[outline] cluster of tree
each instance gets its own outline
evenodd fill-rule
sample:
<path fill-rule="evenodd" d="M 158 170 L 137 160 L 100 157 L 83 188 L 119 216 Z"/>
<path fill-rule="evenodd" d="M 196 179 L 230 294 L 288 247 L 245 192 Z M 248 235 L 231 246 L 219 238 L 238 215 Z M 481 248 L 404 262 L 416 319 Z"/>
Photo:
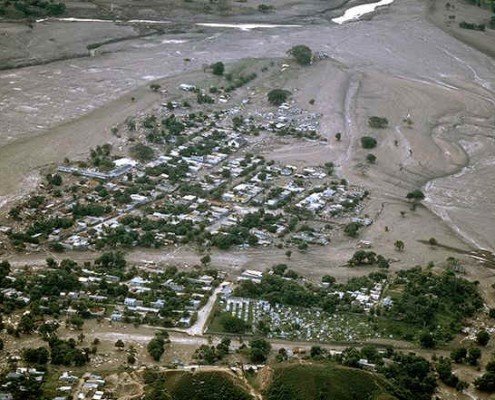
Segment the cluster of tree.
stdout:
<path fill-rule="evenodd" d="M 95 149 L 91 149 L 90 154 L 91 163 L 94 167 L 98 168 L 103 171 L 107 171 L 113 169 L 115 165 L 111 157 L 111 153 L 112 147 L 109 143 L 102 145 L 98 145 Z"/>
<path fill-rule="evenodd" d="M 358 250 L 353 254 L 352 258 L 348 262 L 348 266 L 376 265 L 381 268 L 389 268 L 389 262 L 386 258 L 381 255 L 377 255 L 376 253 L 372 251 L 362 250 Z"/>
<path fill-rule="evenodd" d="M 271 344 L 264 339 L 260 338 L 254 338 L 249 343 L 249 355 L 251 362 L 258 364 L 266 362 L 267 359 L 271 350 Z"/>
<path fill-rule="evenodd" d="M 361 144 L 364 149 L 371 149 L 376 147 L 377 145 L 377 141 L 375 138 L 368 136 L 365 136 L 361 137 Z"/>
<path fill-rule="evenodd" d="M 465 29 L 479 31 L 485 31 L 486 27 L 486 25 L 485 24 L 481 24 L 471 23 L 464 21 L 463 21 L 459 23 L 459 27 Z"/>
<path fill-rule="evenodd" d="M 391 358 L 394 362 L 386 365 L 378 369 L 387 379 L 393 383 L 396 389 L 396 394 L 398 398 L 410 400 L 430 400 L 436 389 L 437 385 L 433 367 L 428 361 L 421 357 L 413 354 L 407 354 L 397 353 Z"/>
<path fill-rule="evenodd" d="M 289 91 L 282 89 L 274 89 L 270 91 L 269 91 L 267 95 L 269 103 L 275 106 L 279 106 L 286 102 L 291 94 Z"/>
<path fill-rule="evenodd" d="M 358 233 L 361 226 L 361 224 L 357 222 L 351 222 L 346 225 L 344 229 L 344 233 L 348 236 L 354 238 L 358 236 Z"/>
<path fill-rule="evenodd" d="M 248 326 L 245 321 L 241 319 L 231 315 L 231 314 L 227 312 L 220 315 L 219 320 L 222 327 L 225 332 L 230 333 L 240 334 L 245 333 L 248 328 Z"/>
<path fill-rule="evenodd" d="M 165 344 L 169 342 L 168 336 L 169 338 L 168 332 L 164 331 L 160 331 L 156 333 L 154 338 L 150 340 L 147 346 L 147 350 L 150 355 L 155 361 L 159 361 L 165 350 Z"/>
<path fill-rule="evenodd" d="M 225 70 L 225 66 L 223 62 L 216 62 L 210 66 L 214 75 L 221 76 L 223 75 Z"/>
<path fill-rule="evenodd" d="M 456 276 L 453 272 L 447 271 L 437 275 L 429 271 L 424 271 L 419 267 L 404 271 L 400 271 L 395 283 L 403 286 L 403 291 L 401 296 L 395 300 L 390 312 L 392 316 L 403 321 L 422 329 L 427 329 L 434 335 L 437 340 L 450 340 L 452 334 L 460 330 L 462 319 L 472 316 L 483 307 L 483 302 L 476 284 Z"/>
<path fill-rule="evenodd" d="M 242 282 L 234 291 L 234 296 L 263 299 L 268 301 L 272 304 L 279 304 L 306 308 L 317 307 L 329 313 L 332 313 L 339 310 L 344 311 L 360 311 L 351 307 L 352 297 L 345 295 L 341 300 L 337 295 L 329 293 L 327 288 L 317 287 L 307 282 L 302 283 L 292 279 L 288 279 L 285 272 L 283 277 L 275 273 L 273 274 L 264 274 L 261 283 L 257 284 L 247 281 Z M 366 277 L 352 278 L 345 284 L 335 284 L 335 278 L 328 276 L 324 276 L 325 281 L 332 284 L 332 290 L 338 290 L 343 292 L 359 290 L 364 287 L 371 288 L 378 282 L 387 278 L 384 273 L 375 272 L 370 274 Z"/>
<path fill-rule="evenodd" d="M 81 204 L 80 202 L 76 202 L 72 208 L 72 213 L 74 217 L 79 218 L 83 217 L 88 216 L 100 217 L 109 213 L 112 211 L 112 207 L 109 205 L 104 205 L 96 203 L 91 203 Z"/>
<path fill-rule="evenodd" d="M 450 357 L 456 364 L 466 363 L 469 365 L 474 366 L 478 365 L 479 360 L 482 354 L 480 349 L 476 347 L 472 347 L 468 349 L 464 347 L 460 347 L 453 350 L 450 355 Z"/>
<path fill-rule="evenodd" d="M 388 122 L 387 118 L 375 116 L 371 116 L 368 120 L 368 124 L 370 128 L 379 129 L 383 129 L 387 127 L 388 127 Z"/>
<path fill-rule="evenodd" d="M 438 374 L 440 380 L 445 384 L 450 387 L 456 388 L 458 391 L 462 391 L 468 387 L 468 384 L 465 382 L 460 380 L 452 371 L 452 363 L 450 359 L 441 357 L 436 364 L 436 370 Z"/>
<path fill-rule="evenodd" d="M 222 360 L 229 352 L 231 340 L 227 338 L 223 338 L 220 343 L 216 346 L 202 345 L 196 350 L 193 357 L 203 364 L 211 365 L 218 361 Z"/>
<path fill-rule="evenodd" d="M 243 86 L 257 78 L 257 74 L 255 72 L 245 75 L 239 75 L 235 77 L 231 74 L 226 74 L 225 77 L 230 83 L 229 84 L 225 89 L 226 92 L 231 92 Z"/>
<path fill-rule="evenodd" d="M 61 186 L 63 182 L 62 176 L 60 174 L 56 173 L 57 174 L 48 174 L 46 177 L 47 181 L 49 185 L 57 186 Z"/>
<path fill-rule="evenodd" d="M 485 373 L 474 381 L 474 385 L 478 390 L 486 392 L 491 392 L 489 393 L 495 392 L 495 361 L 491 361 L 487 363 L 485 369 Z"/>
<path fill-rule="evenodd" d="M 49 344 L 51 357 L 51 362 L 53 365 L 74 366 L 82 366 L 89 362 L 90 349 L 81 349 L 77 348 L 75 339 L 63 340 L 55 337 L 49 340 Z"/>
<path fill-rule="evenodd" d="M 308 46 L 304 45 L 296 45 L 289 50 L 288 53 L 290 55 L 295 59 L 298 64 L 303 65 L 307 65 L 311 64 L 313 56 L 311 49 Z"/>
<path fill-rule="evenodd" d="M 0 4 L 0 17 L 15 18 L 27 18 L 49 16 L 60 16 L 65 12 L 66 8 L 65 4 L 62 2 L 33 0 L 13 0 L 11 1 L 5 1 Z"/>
<path fill-rule="evenodd" d="M 153 149 L 152 148 L 141 143 L 138 143 L 130 148 L 130 155 L 135 159 L 141 162 L 147 162 L 153 160 L 155 153 Z"/>

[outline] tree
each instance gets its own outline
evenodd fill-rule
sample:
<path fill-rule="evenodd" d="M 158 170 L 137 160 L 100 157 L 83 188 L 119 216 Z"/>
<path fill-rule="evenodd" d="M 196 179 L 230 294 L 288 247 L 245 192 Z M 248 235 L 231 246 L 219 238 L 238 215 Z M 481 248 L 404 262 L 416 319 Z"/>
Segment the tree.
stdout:
<path fill-rule="evenodd" d="M 327 283 L 330 285 L 334 284 L 336 282 L 336 278 L 332 276 L 328 275 L 324 275 L 322 278 L 322 282 Z"/>
<path fill-rule="evenodd" d="M 31 334 L 35 329 L 35 322 L 33 316 L 29 313 L 27 313 L 22 316 L 18 325 L 18 328 L 21 333 L 27 334 Z"/>
<path fill-rule="evenodd" d="M 367 160 L 370 164 L 374 164 L 376 161 L 377 157 L 373 154 L 369 153 L 371 154 L 368 154 L 366 158 Z"/>
<path fill-rule="evenodd" d="M 146 162 L 150 161 L 154 158 L 155 154 L 154 150 L 152 148 L 141 143 L 140 143 L 130 148 L 130 155 L 135 159 L 141 162 Z"/>
<path fill-rule="evenodd" d="M 288 54 L 292 56 L 296 61 L 298 64 L 303 65 L 307 65 L 311 64 L 312 60 L 312 52 L 310 48 L 308 46 L 304 45 L 299 45 L 292 47 L 288 52 Z"/>
<path fill-rule="evenodd" d="M 27 348 L 23 349 L 22 353 L 22 357 L 24 361 L 28 364 L 35 365 L 43 365 L 48 363 L 49 357 L 49 352 L 47 348 L 43 347 L 37 348 Z"/>
<path fill-rule="evenodd" d="M 154 83 L 150 85 L 150 89 L 154 92 L 158 92 L 160 90 L 161 86 L 161 85 Z"/>
<path fill-rule="evenodd" d="M 320 346 L 315 345 L 311 347 L 310 352 L 310 357 L 313 358 L 321 358 L 324 354 L 325 353 L 324 349 Z"/>
<path fill-rule="evenodd" d="M 408 200 L 419 201 L 423 200 L 425 197 L 424 193 L 421 190 L 417 189 L 413 191 L 408 193 L 406 196 L 406 197 Z"/>
<path fill-rule="evenodd" d="M 478 360 L 480 359 L 481 355 L 481 350 L 478 348 L 470 348 L 466 359 L 468 363 L 468 364 L 473 365 L 473 366 L 478 364 Z"/>
<path fill-rule="evenodd" d="M 224 73 L 225 67 L 223 63 L 224 62 L 217 62 L 211 65 L 213 75 L 222 76 Z"/>
<path fill-rule="evenodd" d="M 125 346 L 124 342 L 120 339 L 118 339 L 115 343 L 115 347 L 119 350 L 123 350 Z"/>
<path fill-rule="evenodd" d="M 335 134 L 335 138 L 338 142 L 341 141 L 342 134 L 339 132 Z"/>
<path fill-rule="evenodd" d="M 357 222 L 351 222 L 345 226 L 344 231 L 347 236 L 354 238 L 358 236 L 358 233 L 361 226 L 362 225 Z"/>
<path fill-rule="evenodd" d="M 437 238 L 431 237 L 428 242 L 430 242 L 428 243 L 432 246 L 434 246 L 438 245 L 438 241 L 435 239 Z"/>
<path fill-rule="evenodd" d="M 377 141 L 375 138 L 368 136 L 363 136 L 361 139 L 361 144 L 364 149 L 371 149 L 376 147 L 377 145 Z"/>
<path fill-rule="evenodd" d="M 250 348 L 250 358 L 253 363 L 261 363 L 266 361 L 271 350 L 271 346 L 269 342 L 261 338 L 257 338 L 259 339 L 254 339 L 249 342 Z"/>
<path fill-rule="evenodd" d="M 368 124 L 370 128 L 379 129 L 383 129 L 387 127 L 388 126 L 388 122 L 387 118 L 375 116 L 371 116 L 368 120 Z"/>
<path fill-rule="evenodd" d="M 481 346 L 486 346 L 490 340 L 490 334 L 485 330 L 480 330 L 476 335 L 476 342 Z"/>
<path fill-rule="evenodd" d="M 286 102 L 291 93 L 289 91 L 282 89 L 274 89 L 267 93 L 267 95 L 269 103 L 275 106 L 279 106 Z"/>
<path fill-rule="evenodd" d="M 474 382 L 474 384 L 477 389 L 481 391 L 488 392 L 494 392 L 495 390 L 495 373 L 491 372 L 487 372 L 480 377 L 478 377 Z"/>
<path fill-rule="evenodd" d="M 421 347 L 428 349 L 431 349 L 435 347 L 436 343 L 434 338 L 432 334 L 428 332 L 423 332 L 420 336 L 419 340 L 420 342 Z"/>
<path fill-rule="evenodd" d="M 220 316 L 220 323 L 225 331 L 229 333 L 243 333 L 246 331 L 247 327 L 246 323 L 241 319 L 231 315 L 230 313 L 225 313 Z"/>
<path fill-rule="evenodd" d="M 285 253 L 286 257 L 289 259 L 290 259 L 292 255 L 292 251 L 291 250 L 287 250 Z"/>
<path fill-rule="evenodd" d="M 204 266 L 208 265 L 211 261 L 211 256 L 208 254 L 207 254 L 200 259 L 201 264 L 205 265 Z"/>
<path fill-rule="evenodd" d="M 405 247 L 405 245 L 403 241 L 401 240 L 397 240 L 394 244 L 396 250 L 399 251 L 403 251 Z"/>
<path fill-rule="evenodd" d="M 154 338 L 149 342 L 147 346 L 147 350 L 148 352 L 155 361 L 159 361 L 161 357 L 165 350 L 165 341 L 163 337 L 156 333 L 155 338 Z"/>
<path fill-rule="evenodd" d="M 460 347 L 461 348 L 457 348 L 452 351 L 450 356 L 452 360 L 456 363 L 462 363 L 466 357 L 468 352 L 466 348 Z"/>

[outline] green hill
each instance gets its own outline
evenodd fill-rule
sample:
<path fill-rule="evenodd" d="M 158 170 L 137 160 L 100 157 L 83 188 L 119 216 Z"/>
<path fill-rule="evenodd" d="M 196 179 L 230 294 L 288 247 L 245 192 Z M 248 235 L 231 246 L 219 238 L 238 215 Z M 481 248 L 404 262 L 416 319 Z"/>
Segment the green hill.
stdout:
<path fill-rule="evenodd" d="M 333 364 L 281 364 L 274 367 L 273 377 L 269 386 L 265 389 L 264 393 L 266 400 L 397 400 L 391 393 L 391 385 L 384 379 L 370 372 L 338 366 Z"/>
<path fill-rule="evenodd" d="M 165 383 L 168 391 L 171 395 L 173 400 L 253 400 L 253 398 L 240 383 L 236 381 L 234 377 L 227 373 L 221 372 L 201 372 L 191 373 L 179 372 L 166 374 Z"/>

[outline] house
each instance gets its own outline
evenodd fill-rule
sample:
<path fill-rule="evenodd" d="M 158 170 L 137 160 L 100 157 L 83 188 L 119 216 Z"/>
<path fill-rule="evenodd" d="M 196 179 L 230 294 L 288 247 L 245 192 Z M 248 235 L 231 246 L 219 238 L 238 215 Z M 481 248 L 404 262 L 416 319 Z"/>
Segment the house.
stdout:
<path fill-rule="evenodd" d="M 137 304 L 137 299 L 133 298 L 125 298 L 124 301 L 124 305 L 128 306 L 129 307 L 135 307 Z"/>
<path fill-rule="evenodd" d="M 262 275 L 263 277 L 263 272 L 255 270 L 245 270 L 238 279 L 238 281 L 248 280 L 254 283 L 261 283 Z"/>

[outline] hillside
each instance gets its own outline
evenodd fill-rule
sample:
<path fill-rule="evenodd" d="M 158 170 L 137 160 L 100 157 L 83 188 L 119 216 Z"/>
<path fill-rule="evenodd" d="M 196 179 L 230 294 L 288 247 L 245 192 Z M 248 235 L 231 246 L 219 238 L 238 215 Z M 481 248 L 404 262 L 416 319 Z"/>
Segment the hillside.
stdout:
<path fill-rule="evenodd" d="M 328 400 L 332 399 L 347 400 L 359 399 L 392 400 L 397 398 L 389 393 L 390 384 L 380 377 L 365 371 L 332 365 L 312 364 L 280 364 L 274 367 L 272 380 L 264 392 L 266 400 Z"/>
<path fill-rule="evenodd" d="M 165 380 L 165 385 L 174 400 L 252 400 L 253 398 L 243 386 L 237 382 L 235 378 L 226 372 L 214 371 L 216 372 L 198 372 L 194 373 L 180 372 L 167 374 Z"/>

